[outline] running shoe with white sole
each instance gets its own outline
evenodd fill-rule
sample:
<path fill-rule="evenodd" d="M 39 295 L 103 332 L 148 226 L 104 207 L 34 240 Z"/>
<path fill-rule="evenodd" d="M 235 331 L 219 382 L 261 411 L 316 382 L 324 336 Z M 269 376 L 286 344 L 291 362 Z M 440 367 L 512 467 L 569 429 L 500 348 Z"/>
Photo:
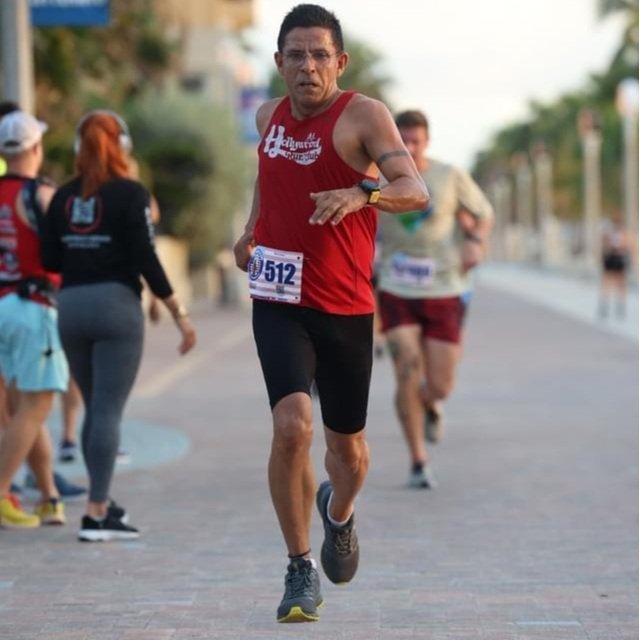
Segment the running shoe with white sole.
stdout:
<path fill-rule="evenodd" d="M 109 514 L 113 517 L 119 520 L 125 524 L 127 524 L 129 520 L 129 515 L 124 507 L 118 504 L 113 500 L 109 498 L 107 509 Z"/>
<path fill-rule="evenodd" d="M 73 462 L 77 459 L 78 455 L 78 448 L 76 443 L 68 440 L 64 440 L 60 445 L 58 455 L 58 460 L 65 463 L 69 462 Z"/>
<path fill-rule="evenodd" d="M 434 473 L 432 469 L 429 465 L 421 465 L 415 464 L 412 469 L 409 476 L 408 485 L 411 488 L 433 489 L 437 487 L 437 481 Z"/>
<path fill-rule="evenodd" d="M 78 534 L 78 540 L 86 542 L 103 542 L 119 540 L 131 540 L 138 539 L 140 534 L 137 529 L 123 522 L 108 511 L 106 517 L 102 520 L 96 520 L 86 514 L 82 519 L 81 528 Z"/>
<path fill-rule="evenodd" d="M 318 488 L 316 499 L 316 504 L 323 521 L 325 536 L 321 551 L 321 563 L 326 575 L 333 583 L 341 584 L 350 582 L 357 571 L 359 559 L 359 544 L 355 529 L 353 514 L 344 526 L 338 527 L 332 524 L 328 517 L 327 508 L 332 491 L 330 481 L 324 481 Z"/>
<path fill-rule="evenodd" d="M 57 498 L 52 498 L 43 502 L 42 502 L 36 506 L 35 513 L 40 519 L 42 525 L 62 525 L 66 524 L 66 520 L 64 506 L 61 500 Z"/>
<path fill-rule="evenodd" d="M 285 579 L 285 592 L 277 612 L 277 621 L 283 623 L 306 622 L 312 622 L 320 620 L 317 610 L 324 604 L 320 589 L 320 580 L 314 561 L 302 559 L 290 560 Z"/>
<path fill-rule="evenodd" d="M 441 408 L 434 406 L 425 410 L 425 425 L 424 432 L 426 441 L 435 444 L 439 443 L 442 439 L 444 432 L 444 416 Z"/>
<path fill-rule="evenodd" d="M 125 450 L 119 449 L 116 456 L 116 464 L 121 465 L 129 465 L 131 462 L 131 455 L 127 452 Z"/>

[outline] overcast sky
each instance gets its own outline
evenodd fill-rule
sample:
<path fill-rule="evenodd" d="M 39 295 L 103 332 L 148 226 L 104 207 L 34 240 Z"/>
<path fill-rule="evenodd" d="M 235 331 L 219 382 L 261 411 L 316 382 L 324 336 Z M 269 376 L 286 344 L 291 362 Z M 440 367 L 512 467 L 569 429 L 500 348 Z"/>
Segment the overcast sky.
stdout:
<path fill-rule="evenodd" d="M 392 109 L 420 108 L 428 113 L 432 130 L 432 152 L 434 156 L 469 167 L 475 155 L 499 128 L 527 116 L 530 99 L 548 101 L 566 91 L 582 87 L 591 73 L 605 70 L 620 39 L 622 24 L 618 18 L 602 21 L 596 16 L 595 0 L 318 0 L 319 4 L 335 12 L 345 32 L 367 42 L 381 53 L 385 61 L 382 71 L 395 80 L 389 91 Z M 258 0 L 258 25 L 249 35 L 260 53 L 257 73 L 264 79 L 271 68 L 279 27 L 283 17 L 297 2 L 293 0 Z"/>

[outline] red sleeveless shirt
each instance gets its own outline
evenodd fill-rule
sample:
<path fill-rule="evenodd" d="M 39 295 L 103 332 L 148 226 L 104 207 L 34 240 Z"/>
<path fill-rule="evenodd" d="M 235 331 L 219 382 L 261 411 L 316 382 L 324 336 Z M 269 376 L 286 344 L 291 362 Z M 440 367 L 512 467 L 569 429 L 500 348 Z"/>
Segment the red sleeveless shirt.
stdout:
<path fill-rule="evenodd" d="M 42 265 L 40 257 L 40 242 L 37 230 L 25 222 L 18 211 L 24 216 L 28 218 L 29 213 L 23 198 L 23 188 L 30 179 L 19 176 L 5 176 L 0 178 L 0 297 L 16 291 L 19 281 L 29 278 L 40 278 L 48 280 L 57 287 L 60 281 L 59 276 L 45 271 Z M 31 299 L 38 302 L 47 302 L 41 296 L 34 294 Z"/>
<path fill-rule="evenodd" d="M 260 206 L 254 237 L 257 244 L 279 250 L 301 252 L 304 256 L 300 305 L 329 313 L 344 315 L 368 314 L 374 312 L 374 299 L 371 281 L 377 220 L 376 208 L 368 206 L 349 214 L 338 224 L 310 225 L 309 220 L 316 206 L 309 193 L 352 187 L 367 176 L 350 167 L 337 153 L 333 144 L 333 133 L 336 121 L 354 94 L 345 91 L 327 111 L 303 120 L 293 119 L 288 96 L 279 103 L 269 123 L 258 149 Z"/>

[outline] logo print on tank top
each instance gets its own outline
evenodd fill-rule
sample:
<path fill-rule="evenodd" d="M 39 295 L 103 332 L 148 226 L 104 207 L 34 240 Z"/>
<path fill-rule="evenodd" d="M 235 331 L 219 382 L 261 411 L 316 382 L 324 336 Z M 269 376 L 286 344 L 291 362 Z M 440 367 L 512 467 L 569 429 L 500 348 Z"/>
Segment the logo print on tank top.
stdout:
<path fill-rule="evenodd" d="M 285 126 L 273 124 L 265 141 L 263 149 L 263 153 L 272 159 L 280 156 L 304 166 L 312 164 L 318 159 L 322 151 L 322 141 L 312 132 L 303 140 L 296 140 L 291 136 L 285 135 Z"/>
<path fill-rule="evenodd" d="M 10 235 L 17 235 L 17 230 L 14 223 L 12 217 L 12 212 L 11 208 L 6 205 L 2 205 L 0 208 L 0 233 Z"/>

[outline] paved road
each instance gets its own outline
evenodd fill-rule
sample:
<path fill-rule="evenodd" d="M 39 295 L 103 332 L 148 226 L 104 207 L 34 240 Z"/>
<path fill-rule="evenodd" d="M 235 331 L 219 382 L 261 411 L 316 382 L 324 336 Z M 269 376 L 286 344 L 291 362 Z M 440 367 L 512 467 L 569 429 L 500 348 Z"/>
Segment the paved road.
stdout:
<path fill-rule="evenodd" d="M 175 365 L 176 337 L 169 326 L 149 331 L 148 354 L 128 416 L 143 423 L 181 428 L 191 442 L 188 453 L 168 463 L 119 473 L 113 495 L 128 506 L 144 535 L 139 543 L 84 546 L 73 539 L 82 506 L 69 506 L 70 526 L 19 533 L 0 531 L 0 639 L 5 640 L 175 640 L 209 638 L 224 640 L 326 639 L 371 640 L 419 639 L 430 640 L 617 640 L 637 638 L 638 482 L 637 344 L 489 288 L 481 288 L 474 303 L 458 391 L 449 403 L 447 438 L 432 454 L 442 487 L 430 493 L 405 490 L 407 459 L 392 410 L 391 368 L 387 359 L 376 362 L 368 427 L 374 464 L 357 508 L 362 551 L 362 570 L 349 588 L 323 583 L 326 602 L 319 624 L 277 625 L 274 620 L 286 561 L 265 482 L 265 465 L 269 439 L 269 418 L 246 315 L 238 311 L 199 314 L 200 351 Z M 314 549 L 321 545 L 320 523 L 314 518 Z M 318 439 L 313 452 L 320 470 L 323 449 Z"/>
<path fill-rule="evenodd" d="M 621 318 L 615 314 L 613 302 L 606 318 L 601 318 L 597 313 L 600 294 L 599 283 L 588 277 L 533 266 L 494 262 L 483 266 L 477 273 L 477 280 L 499 290 L 510 293 L 518 297 L 593 326 L 612 334 L 619 335 L 638 342 L 639 317 L 638 310 L 638 285 L 629 288 L 626 298 L 626 314 Z"/>

